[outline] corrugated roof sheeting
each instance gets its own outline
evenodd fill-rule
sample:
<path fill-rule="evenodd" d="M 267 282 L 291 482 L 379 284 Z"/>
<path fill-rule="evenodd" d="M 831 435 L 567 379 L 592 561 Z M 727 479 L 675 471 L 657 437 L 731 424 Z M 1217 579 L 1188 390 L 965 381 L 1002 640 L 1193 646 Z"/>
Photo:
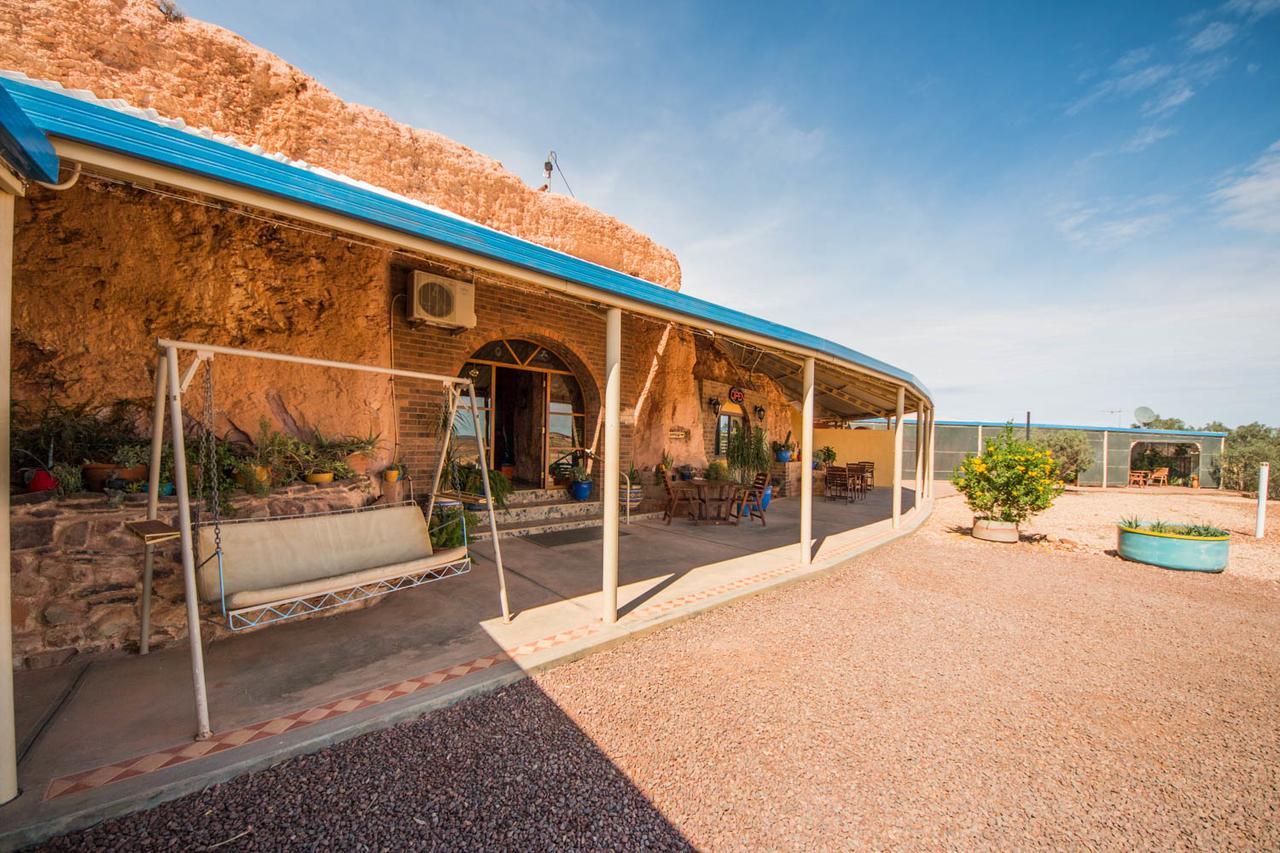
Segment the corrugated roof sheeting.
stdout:
<path fill-rule="evenodd" d="M 33 123 L 25 112 L 5 90 L 0 89 L 0 156 L 22 178 L 30 181 L 57 182 L 60 164 L 58 156 L 42 131 Z"/>

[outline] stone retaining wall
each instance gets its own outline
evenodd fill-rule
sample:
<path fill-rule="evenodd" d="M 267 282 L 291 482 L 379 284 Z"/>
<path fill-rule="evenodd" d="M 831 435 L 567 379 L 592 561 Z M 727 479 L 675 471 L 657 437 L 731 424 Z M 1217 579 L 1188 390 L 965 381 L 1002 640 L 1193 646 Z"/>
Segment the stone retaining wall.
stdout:
<path fill-rule="evenodd" d="M 125 528 L 125 523 L 145 517 L 146 495 L 128 495 L 120 505 L 112 505 L 106 495 L 86 493 L 60 500 L 48 494 L 15 497 L 12 509 L 12 596 L 15 668 L 55 666 L 81 654 L 136 650 L 138 646 L 143 553 L 142 542 Z M 326 486 L 296 485 L 280 489 L 264 497 L 239 496 L 232 502 L 235 517 L 265 517 L 350 508 L 370 503 L 378 494 L 379 484 L 365 477 Z M 151 647 L 161 648 L 187 635 L 177 541 L 156 547 Z M 207 641 L 230 634 L 215 607 L 204 607 L 203 636 Z M 160 518 L 175 524 L 177 506 L 174 497 L 161 500 Z"/>

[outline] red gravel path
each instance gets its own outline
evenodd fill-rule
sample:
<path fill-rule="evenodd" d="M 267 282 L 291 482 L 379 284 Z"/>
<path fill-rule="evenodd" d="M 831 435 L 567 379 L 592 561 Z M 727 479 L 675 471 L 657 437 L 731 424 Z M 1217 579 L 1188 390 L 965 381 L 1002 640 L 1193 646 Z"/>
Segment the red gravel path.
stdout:
<path fill-rule="evenodd" d="M 1027 847 L 1280 848 L 1280 591 L 1276 584 L 1232 575 L 1208 576 L 1139 567 L 1098 552 L 978 543 L 953 531 L 964 509 L 947 497 L 925 529 L 826 576 L 738 603 L 409 725 L 375 734 L 55 842 L 65 848 L 194 847 L 245 834 L 220 849 L 319 847 L 667 848 Z"/>

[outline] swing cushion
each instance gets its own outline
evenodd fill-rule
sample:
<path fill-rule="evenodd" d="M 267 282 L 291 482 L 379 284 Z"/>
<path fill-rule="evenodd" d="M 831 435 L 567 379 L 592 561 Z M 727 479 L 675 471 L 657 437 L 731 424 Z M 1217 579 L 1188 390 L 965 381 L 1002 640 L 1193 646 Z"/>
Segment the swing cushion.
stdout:
<path fill-rule="evenodd" d="M 465 547 L 433 554 L 426 520 L 419 506 L 407 505 L 358 511 L 222 524 L 222 590 L 219 583 L 218 559 L 209 559 L 198 571 L 199 594 L 204 601 L 217 601 L 225 591 L 227 608 L 236 609 L 291 598 L 321 594 L 427 570 L 459 561 L 467 556 Z M 199 552 L 203 561 L 215 552 L 214 527 L 210 525 L 198 528 Z"/>

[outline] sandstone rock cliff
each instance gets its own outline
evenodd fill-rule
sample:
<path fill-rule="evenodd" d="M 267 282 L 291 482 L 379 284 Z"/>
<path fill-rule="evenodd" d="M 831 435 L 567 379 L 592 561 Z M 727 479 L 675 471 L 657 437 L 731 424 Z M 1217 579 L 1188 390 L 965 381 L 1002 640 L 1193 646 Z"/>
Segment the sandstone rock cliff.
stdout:
<path fill-rule="evenodd" d="M 399 124 L 381 111 L 343 101 L 321 84 L 269 52 L 220 27 L 192 19 L 169 20 L 151 0 L 0 0 L 0 67 L 88 90 L 103 98 L 118 98 L 264 147 L 439 206 L 492 227 L 671 288 L 680 286 L 680 268 L 674 253 L 616 219 L 569 198 L 535 191 L 492 159 L 436 133 Z"/>

